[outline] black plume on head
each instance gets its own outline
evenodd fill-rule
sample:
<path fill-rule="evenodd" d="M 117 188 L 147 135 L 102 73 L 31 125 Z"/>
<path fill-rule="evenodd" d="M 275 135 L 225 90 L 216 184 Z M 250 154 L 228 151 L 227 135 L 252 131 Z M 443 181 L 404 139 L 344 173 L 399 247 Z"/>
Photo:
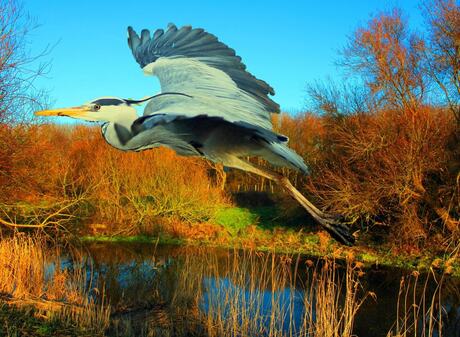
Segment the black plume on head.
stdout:
<path fill-rule="evenodd" d="M 165 95 L 174 95 L 185 96 L 191 98 L 192 96 L 183 93 L 175 92 L 166 92 L 158 94 L 139 100 L 124 99 L 124 103 L 129 105 L 134 104 L 138 104 L 149 100 L 153 98 L 159 97 Z"/>
<path fill-rule="evenodd" d="M 126 101 L 122 99 L 114 98 L 103 98 L 90 102 L 93 104 L 97 104 L 103 106 L 116 106 L 124 104 L 126 104 Z"/>
<path fill-rule="evenodd" d="M 97 104 L 103 106 L 110 106 L 129 105 L 142 103 L 147 101 L 153 98 L 165 95 L 177 95 L 189 97 L 193 97 L 191 96 L 183 93 L 173 92 L 166 92 L 158 94 L 149 97 L 138 100 L 129 99 L 113 98 L 112 97 L 108 98 L 103 98 L 97 99 L 91 102 L 93 104 Z"/>

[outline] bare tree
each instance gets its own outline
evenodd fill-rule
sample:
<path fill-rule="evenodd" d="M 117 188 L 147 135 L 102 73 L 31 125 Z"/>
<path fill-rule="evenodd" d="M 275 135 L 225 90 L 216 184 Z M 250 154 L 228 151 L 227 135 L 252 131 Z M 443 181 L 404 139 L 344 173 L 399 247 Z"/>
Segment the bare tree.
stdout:
<path fill-rule="evenodd" d="M 306 89 L 308 97 L 307 107 L 317 113 L 339 117 L 344 115 L 353 114 L 371 113 L 376 111 L 378 109 L 381 102 L 374 100 L 376 97 L 372 95 L 366 87 L 347 82 L 338 84 L 330 79 L 324 82 L 318 81 L 311 85 L 307 85 Z"/>
<path fill-rule="evenodd" d="M 425 0 L 424 9 L 427 19 L 428 35 L 413 33 L 399 10 L 381 13 L 374 16 L 364 25 L 355 30 L 342 52 L 338 65 L 343 66 L 348 75 L 343 84 L 325 83 L 318 82 L 306 88 L 313 110 L 322 114 L 321 156 L 310 164 L 314 178 L 308 188 L 323 200 L 323 207 L 345 215 L 350 219 L 376 220 L 390 225 L 397 238 L 407 241 L 424 238 L 432 234 L 436 224 L 441 224 L 440 230 L 450 232 L 452 238 L 457 237 L 460 226 L 458 219 L 459 150 L 460 128 L 453 124 L 453 115 L 460 121 L 459 105 L 460 89 L 460 11 L 454 0 Z M 449 113 L 446 106 L 454 113 Z"/>
<path fill-rule="evenodd" d="M 42 58 L 49 50 L 45 50 L 37 55 L 31 56 L 27 46 L 27 38 L 30 31 L 36 27 L 31 18 L 26 14 L 21 5 L 17 0 L 4 0 L 0 2 L 0 122 L 5 123 L 18 122 L 26 120 L 31 115 L 30 112 L 44 105 L 47 99 L 46 93 L 42 90 L 37 89 L 34 85 L 35 79 L 46 72 L 48 68 L 48 63 L 44 62 L 40 62 Z"/>
<path fill-rule="evenodd" d="M 455 0 L 426 0 L 422 7 L 428 26 L 429 35 L 427 41 L 427 45 L 425 57 L 425 66 L 424 70 L 439 89 L 447 105 L 452 112 L 460 124 L 460 9 Z"/>
<path fill-rule="evenodd" d="M 356 30 L 349 43 L 342 52 L 342 58 L 339 64 L 350 70 L 350 73 L 361 77 L 372 94 L 376 96 L 378 100 L 384 102 L 388 107 L 410 111 L 415 111 L 425 97 L 425 77 L 421 66 L 426 44 L 417 34 L 412 34 L 408 31 L 407 24 L 399 10 L 395 9 L 389 13 L 382 13 L 373 18 L 367 25 Z"/>

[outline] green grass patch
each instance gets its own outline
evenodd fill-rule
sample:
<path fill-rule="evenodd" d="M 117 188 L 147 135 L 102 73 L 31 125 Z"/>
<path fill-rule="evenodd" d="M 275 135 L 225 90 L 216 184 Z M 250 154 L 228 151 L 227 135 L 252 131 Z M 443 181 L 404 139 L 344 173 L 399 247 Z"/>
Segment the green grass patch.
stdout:
<path fill-rule="evenodd" d="M 256 225 L 263 229 L 273 229 L 276 227 L 282 227 L 287 221 L 280 215 L 280 211 L 275 207 L 257 207 L 251 208 L 231 207 L 219 208 L 216 215 L 216 223 L 225 227 L 230 233 L 235 234 L 244 229 L 250 225 Z"/>
<path fill-rule="evenodd" d="M 222 208 L 218 210 L 216 216 L 216 220 L 217 224 L 224 226 L 230 233 L 234 234 L 252 224 L 256 224 L 258 221 L 258 216 L 250 210 L 246 208 L 232 207 Z"/>
<path fill-rule="evenodd" d="M 80 238 L 83 242 L 101 242 L 124 243 L 139 243 L 162 244 L 168 244 L 179 245 L 184 243 L 184 241 L 177 238 L 173 238 L 165 236 L 148 236 L 144 235 L 126 236 L 111 236 L 103 235 L 91 236 L 87 235 Z"/>

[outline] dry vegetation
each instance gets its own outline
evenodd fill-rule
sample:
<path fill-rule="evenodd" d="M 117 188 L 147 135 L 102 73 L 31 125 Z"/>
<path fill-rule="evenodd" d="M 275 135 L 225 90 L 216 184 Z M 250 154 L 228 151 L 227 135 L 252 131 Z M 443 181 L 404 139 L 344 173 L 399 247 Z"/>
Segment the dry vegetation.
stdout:
<path fill-rule="evenodd" d="M 392 234 L 391 238 L 397 245 L 428 238 L 444 238 L 458 236 L 459 188 L 456 170 L 449 171 L 450 166 L 455 165 L 458 159 L 450 155 L 446 150 L 449 139 L 457 131 L 453 118 L 444 111 L 424 110 L 419 109 L 417 117 L 412 124 L 407 118 L 394 111 L 382 111 L 373 115 L 327 116 L 320 119 L 321 129 L 317 145 L 322 151 L 316 151 L 315 157 L 309 157 L 313 173 L 305 186 L 306 191 L 320 198 L 322 205 L 333 212 L 345 215 L 350 221 L 371 226 L 371 231 L 379 226 Z"/>
<path fill-rule="evenodd" d="M 310 267 L 306 269 L 299 269 L 300 257 L 286 255 L 279 257 L 272 254 L 259 254 L 249 251 L 240 256 L 237 255 L 227 261 L 223 280 L 231 280 L 228 286 L 222 279 L 222 275 L 216 269 L 214 277 L 222 284 L 207 284 L 212 291 L 206 294 L 207 308 L 206 324 L 209 336 L 302 336 L 353 337 L 353 326 L 356 313 L 368 295 L 363 292 L 358 278 L 362 272 L 359 266 L 349 260 L 342 274 L 341 267 L 332 260 L 323 260 L 315 266 L 312 261 L 307 261 Z M 304 309 L 301 321 L 296 324 L 294 319 L 300 288 L 306 291 L 300 295 Z M 210 262 L 209 266 L 217 266 L 217 262 Z M 269 298 L 263 293 L 268 291 Z"/>
<path fill-rule="evenodd" d="M 321 83 L 308 87 L 311 112 L 294 116 L 282 115 L 274 119 L 275 128 L 290 137 L 290 146 L 303 156 L 312 170 L 308 178 L 283 169 L 296 185 L 328 211 L 344 215 L 355 229 L 374 234 L 395 245 L 415 248 L 429 241 L 439 247 L 456 246 L 459 237 L 460 187 L 460 131 L 459 108 L 460 86 L 459 63 L 459 8 L 452 0 L 434 0 L 423 4 L 428 31 L 425 36 L 410 31 L 402 13 L 398 10 L 377 14 L 365 25 L 355 30 L 338 61 L 350 79 L 342 86 Z M 102 140 L 97 128 L 78 126 L 29 125 L 14 123 L 7 117 L 10 101 L 4 96 L 0 101 L 3 111 L 0 127 L 0 221 L 2 228 L 33 227 L 61 233 L 96 230 L 108 234 L 123 234 L 154 233 L 158 223 L 197 223 L 212 222 L 216 208 L 228 202 L 232 192 L 253 190 L 280 194 L 270 182 L 239 172 L 226 173 L 221 166 L 190 158 L 179 158 L 170 151 L 163 149 L 138 153 L 124 153 L 111 148 Z M 20 65 L 9 60 L 20 55 L 14 47 L 21 41 L 6 34 L 2 38 L 6 48 L 0 73 L 7 77 L 20 79 L 9 70 Z M 9 8 L 13 19 L 19 14 Z M 5 5 L 3 15 L 9 11 Z"/>
<path fill-rule="evenodd" d="M 110 310 L 104 303 L 96 304 L 92 294 L 97 289 L 91 288 L 91 281 L 86 270 L 82 268 L 82 263 L 78 261 L 78 256 L 69 256 L 70 262 L 74 264 L 74 268 L 69 268 L 69 260 L 65 268 L 62 251 L 58 247 L 48 248 L 43 238 L 18 235 L 0 240 L 0 300 L 4 303 L 22 308 L 31 307 L 38 309 L 37 315 L 70 323 L 78 326 L 96 335 L 102 334 L 108 326 Z M 14 322 L 9 323 L 14 327 Z"/>
<path fill-rule="evenodd" d="M 455 301 L 443 294 L 447 289 L 446 284 L 445 275 L 439 275 L 435 272 L 432 269 L 423 281 L 418 272 L 414 272 L 410 275 L 401 278 L 397 306 L 397 318 L 392 329 L 388 332 L 387 337 L 407 337 L 454 336 L 458 335 L 458 322 L 456 322 L 453 306 L 448 302 Z M 429 289 L 428 284 L 431 280 L 436 285 L 433 289 Z"/>
<path fill-rule="evenodd" d="M 188 222 L 198 222 L 212 219 L 216 206 L 226 203 L 219 188 L 213 186 L 207 176 L 207 164 L 195 159 L 179 158 L 171 151 L 163 149 L 138 153 L 124 153 L 111 148 L 101 138 L 98 128 L 81 127 L 33 126 L 19 126 L 11 127 L 5 125 L 0 133 L 0 159 L 2 175 L 0 189 L 0 201 L 5 226 L 9 227 L 24 224 L 70 230 L 74 232 L 82 221 L 88 224 L 104 224 L 108 233 L 136 234 L 148 227 L 161 217 L 173 217 Z M 18 205 L 23 206 L 20 212 Z"/>
<path fill-rule="evenodd" d="M 154 286 L 163 290 L 158 293 L 152 290 L 145 293 L 155 294 L 155 304 L 143 314 L 136 315 L 136 309 L 131 309 L 132 315 L 126 315 L 127 320 L 117 321 L 117 326 L 113 326 L 113 333 L 120 335 L 139 336 L 270 336 L 275 337 L 294 336 L 351 337 L 356 313 L 368 296 L 362 288 L 360 282 L 360 276 L 364 274 L 359 265 L 350 260 L 343 266 L 332 260 L 325 260 L 316 264 L 309 260 L 305 268 L 305 261 L 298 256 L 262 253 L 251 250 L 240 252 L 236 251 L 213 254 L 203 251 L 185 252 L 177 258 L 171 270 L 166 268 L 163 275 L 158 275 Z"/>

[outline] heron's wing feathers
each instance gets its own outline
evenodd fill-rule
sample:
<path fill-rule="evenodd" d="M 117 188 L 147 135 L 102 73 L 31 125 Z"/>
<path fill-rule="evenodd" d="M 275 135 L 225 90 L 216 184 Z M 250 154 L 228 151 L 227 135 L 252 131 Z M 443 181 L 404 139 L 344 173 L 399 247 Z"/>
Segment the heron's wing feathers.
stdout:
<path fill-rule="evenodd" d="M 213 35 L 206 32 L 202 29 L 192 29 L 189 25 L 178 29 L 173 25 L 169 25 L 166 31 L 160 29 L 154 32 L 151 37 L 149 30 L 143 30 L 139 37 L 130 26 L 128 30 L 128 43 L 136 60 L 146 72 L 158 76 L 162 87 L 162 92 L 181 92 L 194 96 L 193 104 L 201 107 L 219 105 L 220 116 L 228 120 L 245 120 L 256 123 L 261 126 L 271 128 L 270 113 L 279 111 L 279 106 L 267 96 L 274 94 L 274 90 L 267 83 L 256 78 L 247 71 L 239 56 L 235 55 L 235 51 L 221 42 Z M 184 100 L 171 97 L 164 97 L 152 104 L 146 113 L 158 112 L 158 110 L 172 104 L 177 112 Z M 249 111 L 252 116 L 247 116 Z M 201 110 L 201 114 L 206 111 Z"/>
<path fill-rule="evenodd" d="M 199 156 L 201 155 L 193 145 L 183 140 L 173 132 L 162 124 L 158 123 L 154 129 L 153 127 L 141 129 L 141 126 L 137 126 L 137 130 L 133 129 L 131 130 L 133 138 L 132 136 L 126 144 L 126 147 L 131 149 L 133 151 L 142 151 L 162 146 L 167 147 L 173 150 L 178 154 L 184 156 Z"/>
<path fill-rule="evenodd" d="M 135 120 L 131 126 L 131 132 L 135 135 L 162 125 L 167 125 L 179 121 L 185 121 L 190 126 L 198 125 L 206 127 L 212 125 L 216 125 L 227 122 L 223 117 L 217 116 L 210 116 L 206 114 L 196 115 L 191 117 L 186 115 L 171 113 L 163 114 L 165 113 L 157 113 L 150 115 L 145 115 Z M 275 133 L 273 131 L 242 121 L 232 123 L 237 126 L 252 131 L 255 136 L 262 137 L 266 142 L 275 143 L 282 143 L 284 144 L 288 142 L 288 137 Z"/>
<path fill-rule="evenodd" d="M 272 112 L 279 112 L 279 105 L 271 100 L 268 95 L 274 95 L 274 89 L 265 82 L 256 78 L 246 70 L 246 66 L 241 62 L 241 58 L 235 54 L 235 51 L 222 42 L 218 41 L 217 37 L 199 28 L 192 29 L 192 26 L 185 26 L 179 29 L 173 24 L 169 24 L 166 32 L 161 29 L 156 30 L 151 37 L 150 33 L 147 29 L 142 30 L 140 38 L 131 27 L 128 27 L 128 43 L 136 60 L 142 68 L 162 57 L 182 57 L 198 59 L 208 65 L 225 72 L 235 83 L 240 88 L 258 100 L 264 103 L 266 110 Z"/>
<path fill-rule="evenodd" d="M 231 126 L 233 134 L 239 135 L 240 139 L 244 139 L 244 134 L 250 134 L 250 142 L 258 143 L 262 145 L 259 150 L 263 148 L 269 151 L 261 152 L 252 152 L 251 146 L 248 146 L 245 153 L 247 156 L 256 155 L 264 158 L 274 165 L 281 166 L 285 166 L 300 170 L 307 174 L 308 169 L 302 158 L 286 146 L 288 139 L 287 137 L 261 127 L 241 121 L 230 123 L 221 117 L 204 115 L 197 115 L 193 117 L 171 113 L 165 114 L 156 114 L 143 116 L 134 121 L 131 127 L 131 131 L 135 138 L 151 133 L 156 134 L 158 130 L 164 130 L 170 132 L 171 138 L 175 138 L 174 144 L 180 145 L 179 150 L 175 147 L 171 147 L 171 139 L 167 145 L 179 152 L 188 155 L 193 155 L 212 156 L 207 158 L 212 160 L 216 158 L 216 154 L 213 150 L 213 146 L 216 146 L 215 139 L 209 143 L 209 135 L 208 131 L 216 128 L 222 130 Z M 234 139 L 222 139 L 221 142 L 233 142 L 236 147 L 240 148 L 241 143 Z M 222 151 L 226 147 L 221 145 L 217 146 Z M 248 140 L 243 140 L 244 144 Z"/>

